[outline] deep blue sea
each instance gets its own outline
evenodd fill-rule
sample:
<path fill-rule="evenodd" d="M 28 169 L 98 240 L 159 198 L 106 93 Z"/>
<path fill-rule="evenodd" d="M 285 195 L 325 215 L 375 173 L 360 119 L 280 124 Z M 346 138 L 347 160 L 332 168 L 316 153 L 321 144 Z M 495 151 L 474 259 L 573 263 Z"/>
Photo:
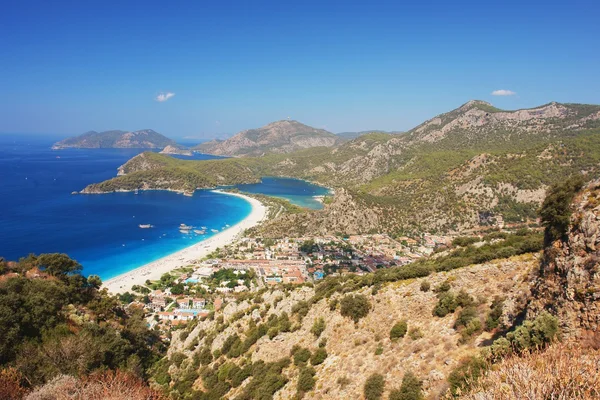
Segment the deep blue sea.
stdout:
<path fill-rule="evenodd" d="M 115 176 L 117 168 L 143 150 L 131 149 L 82 149 L 50 150 L 51 144 L 60 138 L 8 135 L 0 135 L 0 256 L 13 261 L 30 253 L 64 252 L 84 265 L 84 275 L 96 274 L 106 280 L 212 236 L 211 229 L 221 230 L 228 225 L 234 225 L 250 214 L 251 206 L 245 200 L 200 189 L 191 197 L 164 191 L 147 191 L 136 193 L 120 193 L 97 195 L 71 195 L 91 183 L 99 182 Z M 298 205 L 315 208 L 321 207 L 311 196 L 326 194 L 327 189 L 295 179 L 265 178 L 261 184 L 239 186 L 241 190 L 286 198 Z M 182 223 L 207 229 L 204 235 L 181 233 L 177 227 Z M 196 154 L 193 159 L 210 159 L 214 156 Z M 154 228 L 140 229 L 139 224 L 151 224 Z"/>

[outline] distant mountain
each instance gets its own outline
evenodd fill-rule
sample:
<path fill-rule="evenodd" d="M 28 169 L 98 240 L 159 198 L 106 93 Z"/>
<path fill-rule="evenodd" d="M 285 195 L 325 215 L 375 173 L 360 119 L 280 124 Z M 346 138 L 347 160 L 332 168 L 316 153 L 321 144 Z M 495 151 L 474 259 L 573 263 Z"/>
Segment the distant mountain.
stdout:
<path fill-rule="evenodd" d="M 281 120 L 269 124 L 263 127 L 256 129 L 245 130 L 226 140 L 215 140 L 203 143 L 193 148 L 204 153 L 228 156 L 258 156 L 268 153 L 290 153 L 295 151 L 313 147 L 331 147 L 342 142 L 343 139 L 330 132 L 308 126 L 293 120 Z"/>
<path fill-rule="evenodd" d="M 162 154 L 168 154 L 175 155 L 192 156 L 193 152 L 180 145 L 169 145 L 159 152 Z"/>
<path fill-rule="evenodd" d="M 170 145 L 177 146 L 174 141 L 150 129 L 131 131 L 114 130 L 102 132 L 90 131 L 78 136 L 65 139 L 54 144 L 52 149 L 77 148 L 146 148 L 150 149 L 159 148 L 163 148 Z"/>
<path fill-rule="evenodd" d="M 352 132 L 341 132 L 336 134 L 337 136 L 346 140 L 352 140 L 364 135 L 372 133 L 377 133 L 388 134 L 392 135 L 404 133 L 403 131 L 393 131 L 373 130 L 366 130 L 368 131 Z"/>
<path fill-rule="evenodd" d="M 535 222 L 536 213 L 548 187 L 575 173 L 584 173 L 587 179 L 600 178 L 600 105 L 550 103 L 536 108 L 511 111 L 500 110 L 483 101 L 471 101 L 454 110 L 437 116 L 401 135 L 370 133 L 332 147 L 317 147 L 263 157 L 250 157 L 219 160 L 210 165 L 203 161 L 164 160 L 159 157 L 146 158 L 138 166 L 127 171 L 127 175 L 90 187 L 90 191 L 111 191 L 135 188 L 162 188 L 165 182 L 179 182 L 169 188 L 212 187 L 216 168 L 221 185 L 252 181 L 266 175 L 302 178 L 334 188 L 337 197 L 320 212 L 292 214 L 268 223 L 264 234 L 301 236 L 306 233 L 367 232 L 375 229 L 389 233 L 453 232 L 497 226 Z M 194 176 L 188 175 L 192 167 L 196 172 Z"/>

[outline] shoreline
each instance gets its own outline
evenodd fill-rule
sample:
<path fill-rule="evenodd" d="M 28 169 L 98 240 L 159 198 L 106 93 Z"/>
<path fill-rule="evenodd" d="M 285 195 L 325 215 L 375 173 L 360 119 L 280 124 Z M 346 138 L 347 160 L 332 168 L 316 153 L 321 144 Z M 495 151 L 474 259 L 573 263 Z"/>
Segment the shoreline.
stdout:
<path fill-rule="evenodd" d="M 133 285 L 144 285 L 146 280 L 158 280 L 164 274 L 182 266 L 186 266 L 214 251 L 217 247 L 222 247 L 230 243 L 243 233 L 243 231 L 256 225 L 263 221 L 267 215 L 267 208 L 261 202 L 254 198 L 242 194 L 226 192 L 219 190 L 212 190 L 213 192 L 242 198 L 251 204 L 252 209 L 249 215 L 241 221 L 225 230 L 218 233 L 211 237 L 171 254 L 122 274 L 118 275 L 103 282 L 102 288 L 107 288 L 110 293 L 115 294 L 122 293 L 126 291 L 130 291 Z"/>

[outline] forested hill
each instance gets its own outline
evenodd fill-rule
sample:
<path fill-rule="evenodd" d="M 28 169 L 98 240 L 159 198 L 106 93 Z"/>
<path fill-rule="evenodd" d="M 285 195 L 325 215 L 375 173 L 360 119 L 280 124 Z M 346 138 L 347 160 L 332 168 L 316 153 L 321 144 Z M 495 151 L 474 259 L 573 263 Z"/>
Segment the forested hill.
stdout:
<path fill-rule="evenodd" d="M 54 144 L 52 149 L 77 148 L 146 148 L 150 149 L 159 148 L 163 148 L 167 146 L 176 146 L 175 142 L 159 133 L 149 129 L 144 130 L 130 131 L 113 130 L 102 132 L 90 131 L 78 136 L 65 139 Z"/>
<path fill-rule="evenodd" d="M 511 111 L 499 110 L 484 102 L 472 101 L 452 111 L 435 117 L 402 135 L 371 133 L 334 147 L 318 147 L 301 150 L 288 154 L 270 154 L 260 157 L 248 157 L 232 160 L 167 162 L 155 158 L 149 163 L 135 163 L 135 169 L 128 162 L 123 169 L 128 175 L 85 189 L 89 191 L 109 191 L 121 189 L 165 188 L 171 180 L 178 186 L 187 185 L 186 189 L 255 180 L 267 175 L 299 177 L 345 190 L 337 192 L 345 197 L 344 203 L 333 201 L 332 206 L 318 212 L 286 216 L 276 224 L 270 224 L 270 233 L 275 235 L 285 232 L 298 233 L 331 230 L 354 232 L 364 232 L 373 229 L 372 220 L 380 220 L 377 228 L 392 234 L 425 231 L 458 231 L 501 223 L 520 223 L 535 219 L 535 213 L 549 185 L 577 172 L 582 172 L 590 179 L 600 176 L 600 106 L 551 103 L 534 109 Z M 208 173 L 213 167 L 217 173 Z"/>

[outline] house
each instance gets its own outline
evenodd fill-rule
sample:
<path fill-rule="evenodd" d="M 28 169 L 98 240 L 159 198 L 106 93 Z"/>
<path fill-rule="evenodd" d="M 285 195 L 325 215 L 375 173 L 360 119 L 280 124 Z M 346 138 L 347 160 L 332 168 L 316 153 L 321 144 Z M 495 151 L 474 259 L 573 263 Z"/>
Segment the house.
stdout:
<path fill-rule="evenodd" d="M 204 308 L 206 304 L 206 300 L 203 298 L 195 298 L 193 299 L 192 300 L 192 308 L 195 309 L 202 309 Z"/>
<path fill-rule="evenodd" d="M 179 298 L 176 300 L 178 308 L 181 309 L 190 309 L 190 303 L 191 299 L 188 297 L 182 297 L 184 298 Z"/>

